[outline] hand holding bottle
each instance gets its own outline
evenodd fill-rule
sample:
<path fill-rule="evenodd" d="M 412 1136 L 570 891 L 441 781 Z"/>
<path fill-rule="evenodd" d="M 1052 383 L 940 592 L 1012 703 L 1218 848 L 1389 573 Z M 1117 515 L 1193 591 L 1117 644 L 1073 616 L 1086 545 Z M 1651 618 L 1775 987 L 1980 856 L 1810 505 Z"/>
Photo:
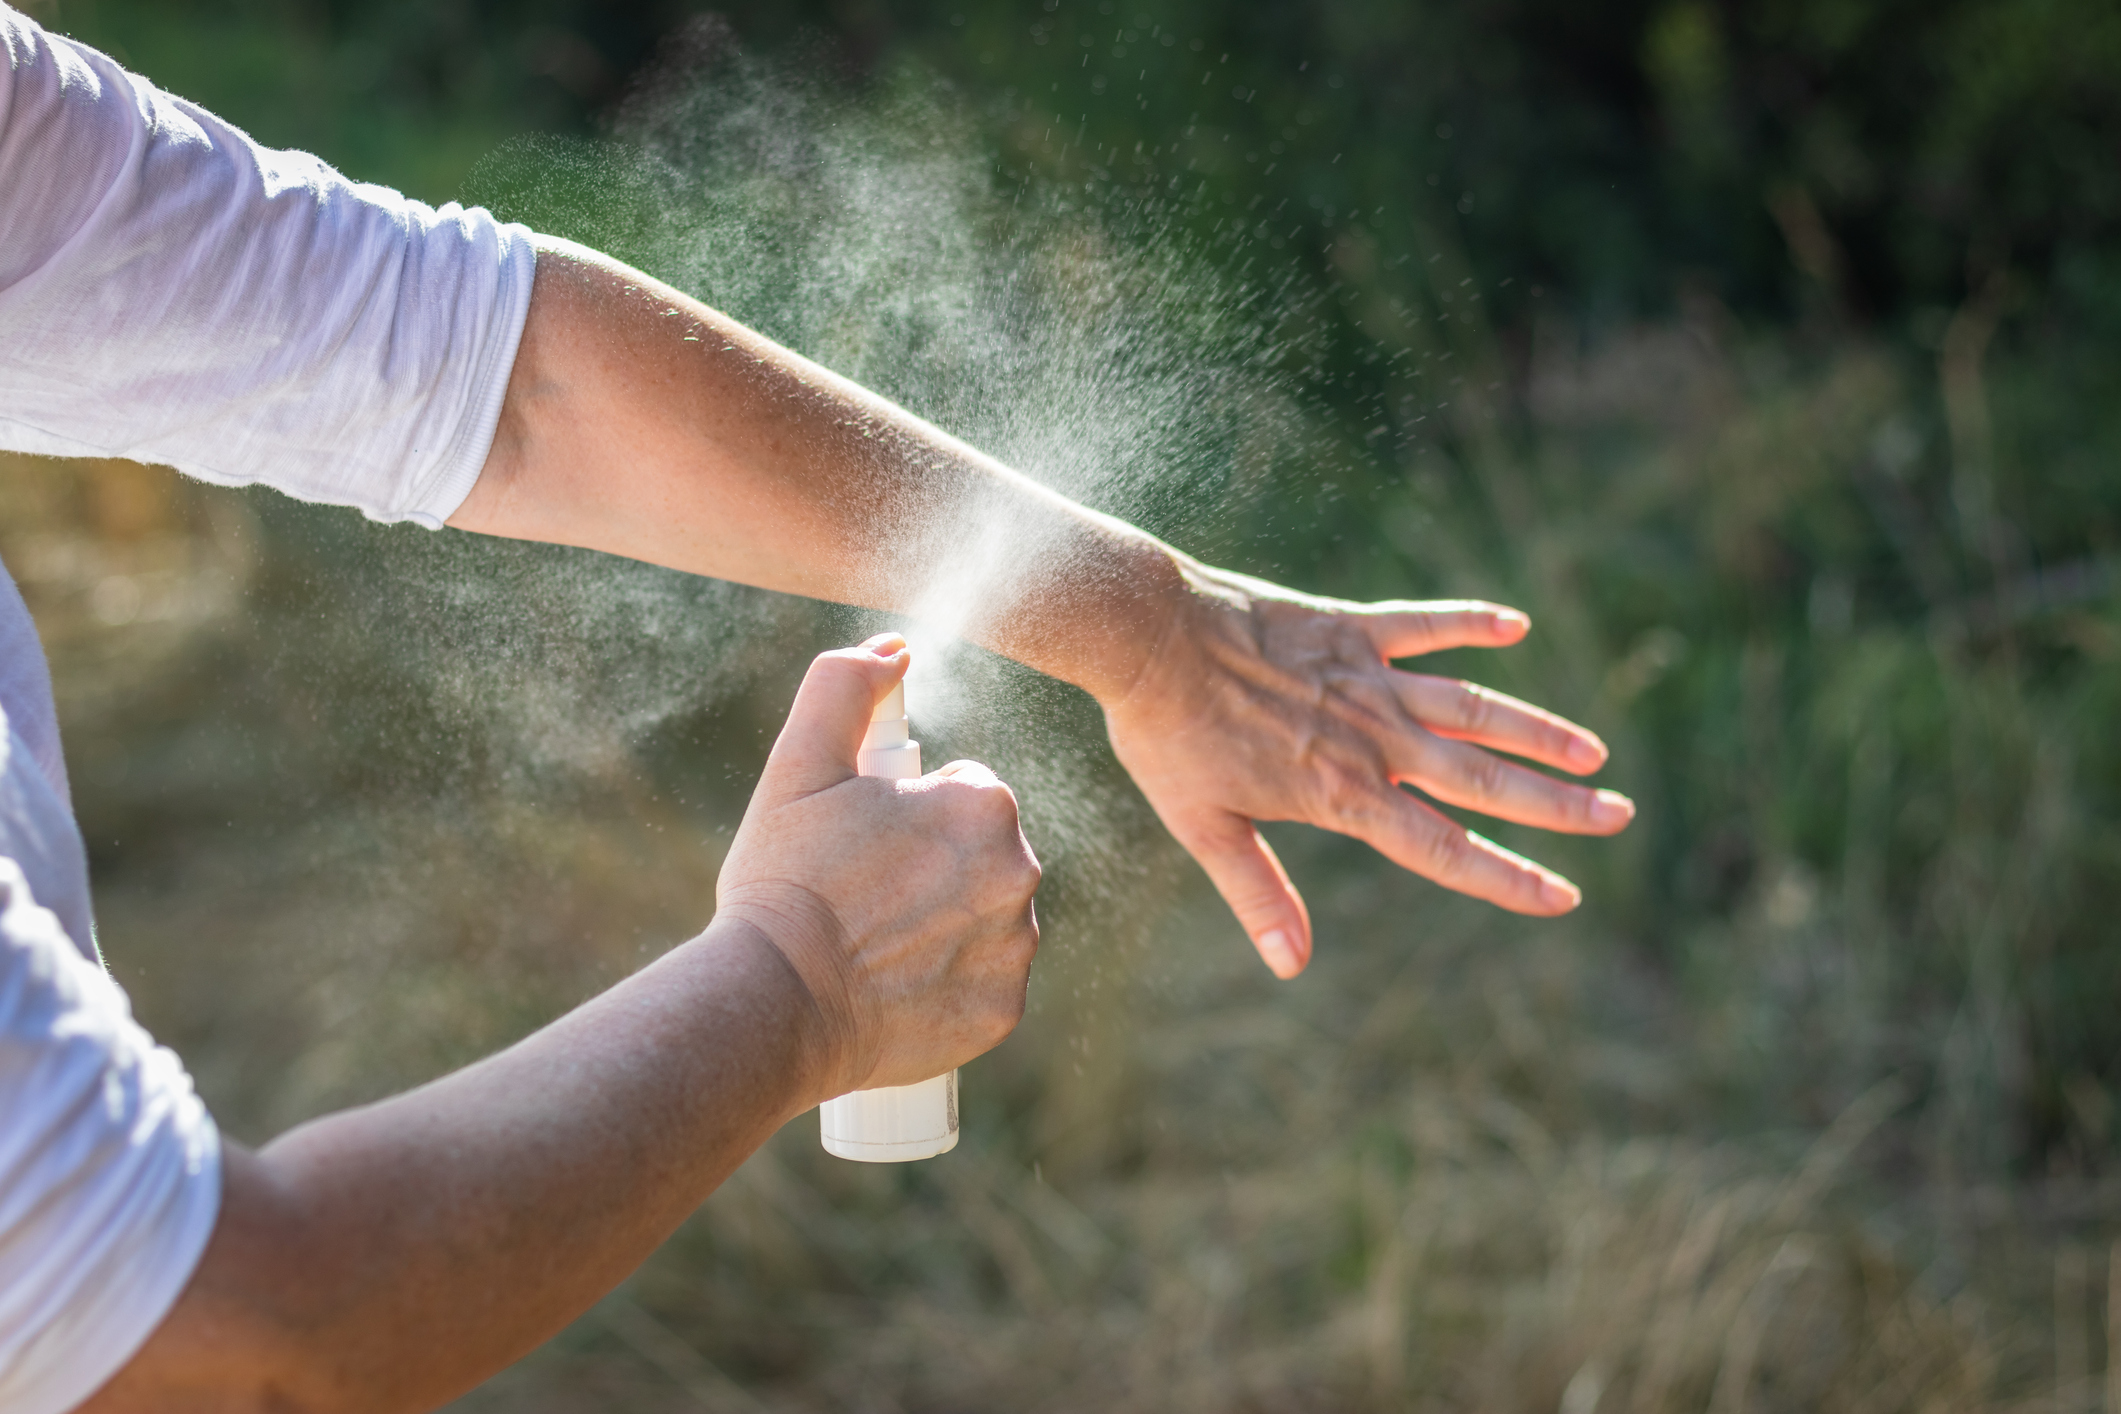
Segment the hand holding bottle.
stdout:
<path fill-rule="evenodd" d="M 818 657 L 800 688 L 721 872 L 717 916 L 753 926 L 784 956 L 817 1007 L 823 1053 L 813 1058 L 818 1101 L 863 1088 L 904 1085 L 938 1076 L 996 1045 L 1020 1020 L 1037 931 L 1032 905 L 1040 869 L 1020 830 L 1014 795 L 985 766 L 961 760 L 911 781 L 858 776 L 857 753 L 874 707 L 904 676 L 909 660 L 903 640 L 894 634 Z"/>

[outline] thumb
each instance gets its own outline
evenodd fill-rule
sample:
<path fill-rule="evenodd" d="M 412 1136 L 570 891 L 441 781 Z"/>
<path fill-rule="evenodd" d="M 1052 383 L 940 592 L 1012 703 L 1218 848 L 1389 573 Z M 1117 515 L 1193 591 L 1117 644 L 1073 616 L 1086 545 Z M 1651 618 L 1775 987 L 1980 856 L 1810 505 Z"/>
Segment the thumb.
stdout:
<path fill-rule="evenodd" d="M 1306 906 L 1271 848 L 1250 820 L 1233 812 L 1219 811 L 1192 821 L 1173 833 L 1200 863 L 1273 973 L 1285 981 L 1304 970 L 1311 956 L 1311 931 Z"/>
<path fill-rule="evenodd" d="M 904 637 L 891 633 L 875 636 L 860 646 L 821 653 L 809 667 L 762 773 L 757 793 L 775 799 L 795 798 L 829 788 L 856 776 L 859 746 L 877 703 L 905 676 L 910 660 Z"/>

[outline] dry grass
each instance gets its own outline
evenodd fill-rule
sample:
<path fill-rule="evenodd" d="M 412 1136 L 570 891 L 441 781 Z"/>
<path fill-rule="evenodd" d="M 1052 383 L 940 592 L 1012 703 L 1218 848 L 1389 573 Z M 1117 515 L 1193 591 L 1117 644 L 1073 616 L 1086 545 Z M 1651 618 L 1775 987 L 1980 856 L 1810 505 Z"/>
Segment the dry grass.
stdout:
<path fill-rule="evenodd" d="M 1969 1293 L 1948 1304 L 1926 1291 L 1900 1250 L 1866 1226 L 1868 1201 L 1841 1189 L 1853 1154 L 1904 1098 L 1889 1087 L 1865 1097 L 1793 1162 L 1776 1162 L 1772 1147 L 1554 1133 L 1526 1105 L 1520 1060 L 1490 1038 L 1477 998 L 1572 970 L 1561 952 L 1486 966 L 1431 948 L 1425 960 L 1459 985 L 1361 988 L 1358 967 L 1318 981 L 1370 1010 L 1351 1047 L 1269 1010 L 1260 986 L 1217 937 L 1186 948 L 1176 964 L 1216 977 L 1222 1005 L 1197 1013 L 1197 993 L 1130 1010 L 1126 1048 L 1105 1080 L 1108 1124 L 1138 1136 L 1139 1153 L 1100 1156 L 1103 1172 L 1058 1181 L 1047 1165 L 1084 1161 L 1064 1143 L 1030 1169 L 992 1117 L 975 1114 L 967 1151 L 909 1175 L 854 1171 L 818 1157 L 805 1125 L 753 1162 L 623 1294 L 466 1408 L 592 1408 L 596 1384 L 629 1363 L 664 1372 L 675 1388 L 626 1407 L 905 1410 L 1702 1410 L 1967 1410 L 2003 1407 L 1999 1349 L 2031 1336 L 2024 1317 L 1999 1322 Z M 1461 1058 L 1380 1084 L 1350 1069 L 1350 1051 L 1397 1052 L 1410 1033 L 1442 1041 Z"/>

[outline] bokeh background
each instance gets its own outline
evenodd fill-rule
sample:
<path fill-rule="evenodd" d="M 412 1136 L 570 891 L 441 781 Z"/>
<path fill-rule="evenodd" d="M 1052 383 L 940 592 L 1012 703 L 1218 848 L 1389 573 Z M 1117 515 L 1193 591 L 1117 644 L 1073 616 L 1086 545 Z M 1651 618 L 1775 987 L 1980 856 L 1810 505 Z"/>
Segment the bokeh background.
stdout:
<path fill-rule="evenodd" d="M 1000 765 L 1048 862 L 1047 939 L 1024 1028 L 966 1072 L 966 1140 L 943 1161 L 883 1170 L 826 1159 L 807 1120 L 773 1141 L 620 1293 L 459 1407 L 468 1411 L 2121 1410 L 2121 938 L 2121 613 L 2121 12 L 2102 0 L 1605 0 L 1241 6 L 1084 0 L 686 4 L 671 0 L 45 0 L 29 11 L 252 130 L 434 202 L 459 198 L 612 249 L 1204 557 L 1348 597 L 1482 594 L 1533 614 L 1528 645 L 1444 664 L 1589 722 L 1642 815 L 1617 841 L 1509 839 L 1587 886 L 1577 915 L 1537 923 L 1464 902 L 1321 834 L 1273 830 L 1318 919 L 1318 961 L 1299 983 L 1275 985 L 1112 763 L 1084 698 L 970 654 L 924 737 Z M 52 653 L 105 951 L 151 1029 L 183 1053 L 226 1130 L 254 1143 L 322 1110 L 386 1094 L 503 1045 L 699 929 L 717 862 L 803 662 L 877 619 L 595 557 L 431 534 L 125 464 L 4 460 L 0 544 Z"/>

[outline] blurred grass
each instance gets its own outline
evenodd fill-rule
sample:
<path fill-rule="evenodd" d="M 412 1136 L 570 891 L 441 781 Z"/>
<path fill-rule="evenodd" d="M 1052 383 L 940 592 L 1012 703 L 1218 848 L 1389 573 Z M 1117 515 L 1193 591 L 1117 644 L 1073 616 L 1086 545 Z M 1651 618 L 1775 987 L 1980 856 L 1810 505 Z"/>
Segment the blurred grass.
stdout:
<path fill-rule="evenodd" d="M 1101 792 L 1025 791 L 1028 826 L 1049 863 L 1046 946 L 1025 1028 L 967 1074 L 967 1139 L 948 1160 L 889 1172 L 827 1161 L 805 1122 L 774 1140 L 628 1287 L 464 1409 L 1936 1410 L 2121 1411 L 2115 898 L 2121 852 L 2117 245 L 2111 172 L 2111 15 L 2031 2 L 1935 8 L 1613 7 L 1601 16 L 1354 5 L 1228 15 L 1176 7 L 1102 20 L 825 10 L 819 71 L 869 73 L 885 102 L 947 73 L 996 149 L 996 191 L 1071 194 L 1116 247 L 1167 240 L 1281 282 L 1280 389 L 1303 402 L 1309 440 L 1260 453 L 1240 435 L 1203 458 L 1248 462 L 1212 516 L 1179 497 L 1144 510 L 1183 545 L 1329 593 L 1490 595 L 1533 612 L 1531 643 L 1448 666 L 1589 721 L 1643 815 L 1618 841 L 1506 839 L 1582 879 L 1590 903 L 1569 921 L 1532 925 L 1441 894 L 1341 840 L 1274 832 L 1315 907 L 1320 955 L 1300 984 L 1274 986 L 1114 772 L 1081 700 L 1001 677 L 1050 732 L 963 739 L 1035 785 L 1087 760 Z M 254 1141 L 319 1110 L 384 1094 L 505 1043 L 701 926 L 716 863 L 803 660 L 861 626 L 855 616 L 599 560 L 397 529 L 132 466 L 4 460 L 0 543 L 52 651 L 105 947 L 150 1027 L 183 1052 L 228 1131 Z M 212 17 L 70 1 L 45 7 L 170 84 L 374 177 L 593 222 L 656 253 L 622 199 L 576 212 L 472 162 L 511 130 L 571 124 L 611 97 L 675 9 L 487 11 L 234 5 Z M 1082 113 L 1077 136 L 1054 132 L 1047 101 Z"/>
<path fill-rule="evenodd" d="M 2097 1057 L 2111 984 L 2100 916 L 2113 827 L 2081 766 L 2113 673 L 2105 598 L 1955 598 L 1894 623 L 1855 592 L 1805 586 L 1782 633 L 1718 631 L 1735 609 L 1762 526 L 1837 515 L 1917 396 L 1919 367 L 1866 348 L 1799 372 L 1686 324 L 1591 343 L 1554 329 L 1463 426 L 1489 497 L 1519 497 L 1520 532 L 1491 539 L 1493 509 L 1440 489 L 1467 470 L 1429 447 L 1399 497 L 1379 499 L 1372 553 L 1316 573 L 1498 594 L 1535 612 L 1538 646 L 1476 664 L 1489 681 L 1584 712 L 1615 746 L 1614 777 L 1646 806 L 1635 838 L 1543 850 L 1589 879 L 1592 905 L 1559 925 L 1531 925 L 1443 895 L 1338 840 L 1278 834 L 1318 913 L 1320 960 L 1301 984 L 1271 984 L 1185 870 L 1138 816 L 1108 816 L 1142 866 L 1117 890 L 1064 866 L 1046 900 L 1049 943 L 1024 1031 L 969 1074 L 967 1142 L 949 1160 L 892 1172 L 830 1162 L 804 1123 L 777 1138 L 625 1290 L 466 1409 L 2094 1409 L 2104 1374 L 2106 1250 L 2117 1230 L 2105 1078 L 2054 1064 Z M 132 466 L 10 461 L 1 552 L 23 581 L 55 661 L 106 946 L 148 1023 L 185 1053 L 230 1132 L 255 1140 L 318 1110 L 380 1095 L 503 1043 L 693 931 L 710 911 L 713 867 L 807 642 L 845 636 L 841 617 L 764 597 L 707 606 L 777 640 L 728 695 L 640 728 L 596 721 L 594 693 L 518 721 L 492 703 L 636 670 L 641 639 L 585 592 L 616 565 L 403 530 Z M 406 628 L 443 585 L 505 588 L 510 600 L 452 643 L 446 672 Z"/>

